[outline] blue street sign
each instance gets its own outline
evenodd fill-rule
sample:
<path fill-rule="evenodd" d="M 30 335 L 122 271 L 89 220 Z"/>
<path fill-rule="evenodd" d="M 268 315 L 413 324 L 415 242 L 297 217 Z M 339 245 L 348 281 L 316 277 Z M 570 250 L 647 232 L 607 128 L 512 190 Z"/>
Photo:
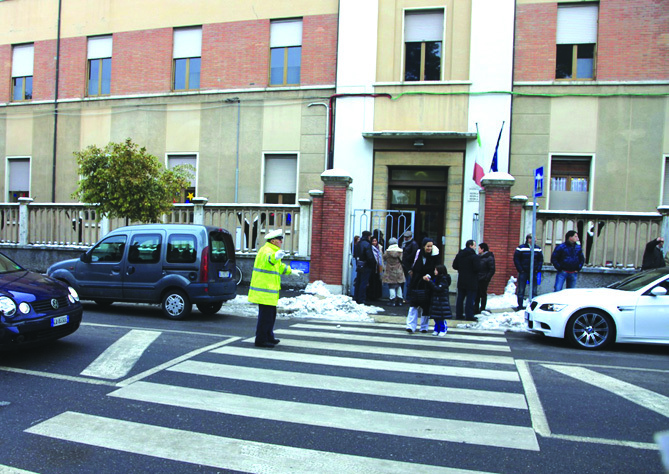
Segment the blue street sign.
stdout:
<path fill-rule="evenodd" d="M 534 197 L 543 197 L 544 179 L 544 172 L 543 167 L 538 167 L 540 168 L 535 169 L 534 178 Z"/>

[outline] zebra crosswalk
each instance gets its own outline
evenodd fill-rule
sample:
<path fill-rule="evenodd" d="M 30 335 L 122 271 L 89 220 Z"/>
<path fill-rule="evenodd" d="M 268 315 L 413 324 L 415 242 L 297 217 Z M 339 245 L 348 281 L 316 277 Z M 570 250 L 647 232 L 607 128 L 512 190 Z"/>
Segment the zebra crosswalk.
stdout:
<path fill-rule="evenodd" d="M 128 401 L 129 410 L 147 406 L 202 414 L 221 423 L 220 429 L 185 429 L 138 421 L 134 416 L 112 418 L 95 413 L 67 411 L 28 428 L 25 432 L 63 441 L 185 463 L 244 472 L 334 472 L 375 472 L 475 472 L 448 465 L 448 459 L 417 461 L 399 451 L 370 456 L 365 449 L 354 451 L 309 443 L 314 430 L 329 430 L 339 434 L 334 437 L 361 436 L 385 445 L 395 439 L 399 446 L 407 442 L 451 443 L 455 446 L 476 446 L 491 450 L 540 451 L 537 437 L 530 420 L 528 406 L 512 356 L 504 334 L 451 330 L 446 338 L 407 334 L 395 325 L 322 322 L 301 322 L 275 332 L 282 342 L 273 350 L 255 349 L 250 338 L 219 346 L 129 383 L 118 382 L 108 401 Z M 271 443 L 266 439 L 240 439 L 224 426 L 228 419 L 240 423 L 271 422 L 276 434 Z M 431 412 L 419 409 L 424 402 L 450 408 Z"/>

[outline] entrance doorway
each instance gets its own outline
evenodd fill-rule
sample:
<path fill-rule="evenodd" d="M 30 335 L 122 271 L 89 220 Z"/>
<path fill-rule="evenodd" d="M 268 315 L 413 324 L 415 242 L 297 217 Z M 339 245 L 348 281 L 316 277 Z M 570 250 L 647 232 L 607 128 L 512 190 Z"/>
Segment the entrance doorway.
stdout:
<path fill-rule="evenodd" d="M 415 211 L 414 238 L 420 244 L 423 238 L 428 237 L 432 238 L 440 250 L 440 255 L 443 262 L 443 250 L 446 214 L 446 200 L 448 171 L 448 167 L 423 167 L 419 168 L 407 167 L 389 167 L 388 198 L 388 208 L 404 211 Z"/>

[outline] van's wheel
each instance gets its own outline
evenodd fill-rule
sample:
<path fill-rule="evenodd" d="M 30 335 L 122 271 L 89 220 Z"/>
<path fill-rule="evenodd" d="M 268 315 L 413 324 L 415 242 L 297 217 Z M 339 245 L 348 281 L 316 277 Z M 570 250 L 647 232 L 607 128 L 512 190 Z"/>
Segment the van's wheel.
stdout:
<path fill-rule="evenodd" d="M 161 305 L 163 313 L 167 318 L 177 320 L 183 319 L 189 316 L 192 310 L 192 306 L 187 295 L 183 291 L 175 289 L 169 291 L 164 294 Z"/>
<path fill-rule="evenodd" d="M 201 303 L 195 304 L 200 312 L 206 315 L 212 315 L 218 312 L 221 308 L 223 304 L 221 301 L 216 303 Z"/>

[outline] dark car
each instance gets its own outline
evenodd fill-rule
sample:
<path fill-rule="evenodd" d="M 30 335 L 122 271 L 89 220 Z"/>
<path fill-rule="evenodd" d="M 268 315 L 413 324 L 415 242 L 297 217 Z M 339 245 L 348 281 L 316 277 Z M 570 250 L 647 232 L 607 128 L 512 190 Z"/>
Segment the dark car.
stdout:
<path fill-rule="evenodd" d="M 72 288 L 50 277 L 27 270 L 0 252 L 0 348 L 4 348 L 42 341 L 58 339 L 75 332 L 80 326 L 83 310 L 77 292 Z"/>
<path fill-rule="evenodd" d="M 79 258 L 54 264 L 47 270 L 47 274 L 72 286 L 84 300 L 92 300 L 101 305 L 108 305 L 114 302 L 128 302 L 160 304 L 164 315 L 171 319 L 182 319 L 189 315 L 194 303 L 202 313 L 211 314 L 218 312 L 224 302 L 236 298 L 235 261 L 235 248 L 229 231 L 213 226 L 182 224 L 147 224 L 122 227 L 112 231 Z"/>

